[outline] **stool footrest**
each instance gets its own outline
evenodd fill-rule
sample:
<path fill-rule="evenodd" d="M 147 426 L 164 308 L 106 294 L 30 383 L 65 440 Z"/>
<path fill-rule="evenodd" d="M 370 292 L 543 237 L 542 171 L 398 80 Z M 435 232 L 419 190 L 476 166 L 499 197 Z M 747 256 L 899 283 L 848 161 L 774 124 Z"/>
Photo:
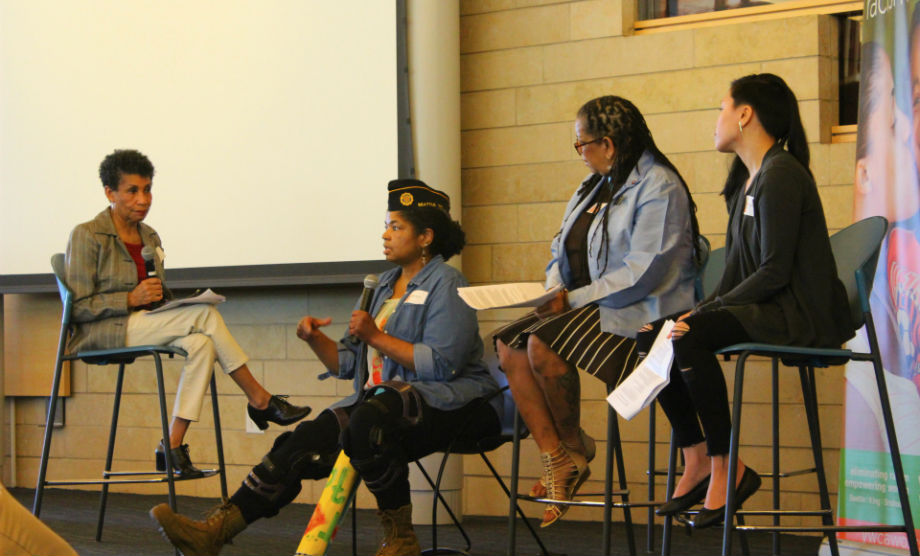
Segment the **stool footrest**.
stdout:
<path fill-rule="evenodd" d="M 125 484 L 162 483 L 168 482 L 168 478 L 165 472 L 154 472 L 110 472 L 104 476 L 118 476 L 122 477 L 135 476 L 155 475 L 156 477 L 131 479 L 111 479 L 107 478 L 99 479 L 70 479 L 48 480 L 44 481 L 45 486 L 86 485 Z M 207 478 L 218 475 L 219 471 L 214 469 L 203 470 L 204 475 L 200 477 L 185 478 L 181 477 L 174 477 L 174 481 L 186 481 Z"/>
<path fill-rule="evenodd" d="M 752 516 L 756 515 L 761 516 L 777 516 L 781 517 L 788 516 L 813 516 L 832 515 L 832 510 L 828 509 L 823 510 L 820 509 L 816 510 L 741 510 L 736 512 L 736 515 L 747 516 Z"/>
<path fill-rule="evenodd" d="M 814 466 L 809 468 L 804 468 L 795 470 L 787 471 L 781 471 L 778 473 L 773 472 L 765 473 L 760 473 L 761 478 L 767 478 L 776 479 L 777 477 L 781 479 L 784 478 L 788 478 L 817 472 L 817 470 Z"/>
<path fill-rule="evenodd" d="M 161 475 L 164 479 L 166 476 L 166 471 L 103 471 L 103 477 L 116 476 L 152 475 Z M 213 476 L 220 471 L 217 469 L 204 469 L 200 470 L 205 474 L 205 477 Z M 198 479 L 202 477 L 194 477 Z M 179 479 L 178 475 L 176 478 Z"/>
<path fill-rule="evenodd" d="M 822 532 L 826 533 L 835 532 L 905 532 L 905 526 L 787 526 L 764 526 L 742 525 L 737 525 L 733 528 L 738 531 L 783 532 L 787 533 L 808 532 Z"/>

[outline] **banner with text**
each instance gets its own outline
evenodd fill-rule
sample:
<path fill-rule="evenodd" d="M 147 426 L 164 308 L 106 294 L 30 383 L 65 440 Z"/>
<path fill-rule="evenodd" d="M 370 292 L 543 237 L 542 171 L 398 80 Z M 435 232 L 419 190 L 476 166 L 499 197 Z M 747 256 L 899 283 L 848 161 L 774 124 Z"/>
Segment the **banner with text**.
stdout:
<path fill-rule="evenodd" d="M 866 0 L 862 32 L 859 113 L 854 191 L 854 221 L 873 215 L 884 215 L 891 225 L 881 250 L 872 290 L 871 307 L 877 331 L 916 528 L 920 525 L 920 368 L 920 232 L 918 177 L 920 154 L 920 0 Z M 837 520 L 843 525 L 872 524 L 899 525 L 902 521 L 873 370 L 870 363 L 850 363 L 846 372 L 844 443 L 841 452 Z M 905 534 L 842 533 L 839 538 L 880 546 L 907 549 Z M 850 344 L 853 349 L 868 350 L 866 337 L 862 330 Z"/>

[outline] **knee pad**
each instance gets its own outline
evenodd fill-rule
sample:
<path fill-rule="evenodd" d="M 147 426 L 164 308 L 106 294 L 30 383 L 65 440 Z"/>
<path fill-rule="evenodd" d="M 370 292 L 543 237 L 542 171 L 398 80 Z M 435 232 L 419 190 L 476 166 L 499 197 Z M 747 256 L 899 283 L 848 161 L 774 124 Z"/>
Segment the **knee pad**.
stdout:
<path fill-rule="evenodd" d="M 381 453 L 375 454 L 368 458 L 362 459 L 354 459 L 350 462 L 358 472 L 368 489 L 373 493 L 380 493 L 390 489 L 399 482 L 408 479 L 408 467 L 404 458 L 400 456 L 400 450 L 387 450 Z"/>
<path fill-rule="evenodd" d="M 365 459 L 378 451 L 379 446 L 384 443 L 384 429 L 390 420 L 390 412 L 386 405 L 372 398 L 362 403 L 351 415 L 348 426 L 342 432 L 342 446 L 346 454 L 353 459 Z"/>
<path fill-rule="evenodd" d="M 398 395 L 402 406 L 401 414 L 398 417 L 402 426 L 413 426 L 418 424 L 422 418 L 422 400 L 421 396 L 415 388 L 409 383 L 401 381 L 386 381 L 379 384 L 375 393 L 380 393 L 389 391 Z"/>
<path fill-rule="evenodd" d="M 300 480 L 271 482 L 268 477 L 271 473 L 268 469 L 272 465 L 264 466 L 266 457 L 261 464 L 252 469 L 243 482 L 244 488 L 237 492 L 234 497 L 240 496 L 252 502 L 257 511 L 258 517 L 271 517 L 277 514 L 280 508 L 292 502 L 300 492 L 302 488 Z M 247 489 L 252 494 L 246 494 Z"/>

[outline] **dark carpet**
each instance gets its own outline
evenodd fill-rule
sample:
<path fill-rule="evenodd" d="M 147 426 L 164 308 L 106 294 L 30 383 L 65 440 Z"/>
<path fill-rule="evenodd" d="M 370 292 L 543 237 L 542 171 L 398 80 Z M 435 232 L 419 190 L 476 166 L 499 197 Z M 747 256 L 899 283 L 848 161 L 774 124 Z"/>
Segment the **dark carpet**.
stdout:
<path fill-rule="evenodd" d="M 151 507 L 166 500 L 166 496 L 111 493 L 109 497 L 102 542 L 95 542 L 95 535 L 99 495 L 93 492 L 47 489 L 44 499 L 41 518 L 54 530 L 72 544 L 81 555 L 168 555 L 175 554 L 146 513 Z M 255 522 L 222 551 L 222 555 L 293 555 L 313 509 L 313 505 L 291 504 L 276 517 Z M 539 531 L 546 546 L 554 554 L 582 555 L 602 554 L 601 524 L 596 522 L 562 521 L 550 528 Z M 503 555 L 507 552 L 508 526 L 505 518 L 466 516 L 463 523 L 472 540 L 471 555 Z M 721 528 L 695 532 L 688 537 L 683 528 L 674 529 L 672 555 L 713 555 L 721 552 Z M 358 510 L 357 555 L 373 555 L 376 551 L 381 533 L 376 515 L 370 510 Z M 817 555 L 821 539 L 817 537 L 782 535 L 782 554 Z M 346 515 L 327 555 L 352 555 L 351 537 L 352 531 L 350 515 Z M 178 497 L 178 508 L 182 514 L 199 518 L 217 502 L 209 499 Z M 773 539 L 767 534 L 749 534 L 750 554 L 771 554 Z M 519 521 L 517 554 L 539 554 L 537 546 L 523 525 Z M 439 545 L 463 547 L 462 538 L 452 526 L 441 526 L 438 531 Z M 612 554 L 629 554 L 623 523 L 616 523 L 613 531 Z M 638 554 L 646 554 L 646 527 L 638 523 L 634 528 Z M 32 489 L 9 489 L 23 505 L 31 509 L 33 493 Z M 430 546 L 431 526 L 418 526 L 417 531 L 423 548 Z M 661 527 L 655 527 L 655 551 L 660 552 Z M 633 512 L 634 519 L 644 522 L 645 510 Z M 536 515 L 537 506 L 530 505 L 524 509 Z M 736 541 L 735 553 L 742 553 Z"/>

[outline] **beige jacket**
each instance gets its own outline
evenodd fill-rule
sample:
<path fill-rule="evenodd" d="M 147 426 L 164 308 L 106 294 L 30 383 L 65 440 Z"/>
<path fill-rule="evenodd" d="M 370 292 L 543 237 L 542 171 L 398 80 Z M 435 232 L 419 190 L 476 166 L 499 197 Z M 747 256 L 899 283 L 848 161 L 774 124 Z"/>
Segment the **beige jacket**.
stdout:
<path fill-rule="evenodd" d="M 66 252 L 66 283 L 74 293 L 73 310 L 71 318 L 74 328 L 68 347 L 69 352 L 125 347 L 126 325 L 130 311 L 127 304 L 128 293 L 138 284 L 137 268 L 126 247 L 118 235 L 107 207 L 92 220 L 78 225 L 71 233 Z M 148 225 L 139 223 L 140 233 L 144 245 L 156 248 L 162 246 L 158 234 Z M 161 257 L 155 256 L 155 262 L 158 276 L 165 282 Z"/>

